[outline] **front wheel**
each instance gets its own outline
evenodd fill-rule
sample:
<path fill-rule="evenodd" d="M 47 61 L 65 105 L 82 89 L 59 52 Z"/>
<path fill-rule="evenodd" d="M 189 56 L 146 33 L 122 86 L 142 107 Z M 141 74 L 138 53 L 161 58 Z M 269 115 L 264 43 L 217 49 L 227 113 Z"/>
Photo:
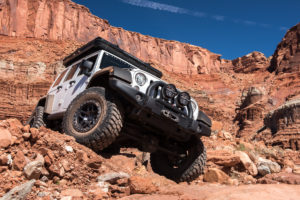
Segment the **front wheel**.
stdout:
<path fill-rule="evenodd" d="M 120 110 L 117 105 L 116 101 L 110 93 L 101 87 L 94 87 L 86 90 L 80 94 L 72 101 L 64 115 L 63 122 L 63 129 L 65 133 L 74 137 L 76 141 L 89 147 L 95 151 L 102 150 L 110 145 L 117 137 L 120 133 L 121 129 L 123 125 L 123 118 Z"/>
<path fill-rule="evenodd" d="M 201 140 L 191 142 L 184 150 L 182 150 L 178 156 L 172 155 L 167 154 L 162 152 L 155 152 L 150 154 L 150 160 L 153 171 L 177 182 L 182 182 L 186 181 L 189 182 L 194 180 L 200 176 L 203 173 L 206 162 L 206 151 L 204 146 Z"/>

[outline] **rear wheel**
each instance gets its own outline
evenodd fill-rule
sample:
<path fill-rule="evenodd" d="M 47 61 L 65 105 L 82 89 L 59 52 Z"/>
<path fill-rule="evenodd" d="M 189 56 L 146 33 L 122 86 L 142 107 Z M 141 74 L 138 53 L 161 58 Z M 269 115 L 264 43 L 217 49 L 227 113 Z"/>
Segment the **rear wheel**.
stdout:
<path fill-rule="evenodd" d="M 153 171 L 168 178 L 178 182 L 188 181 L 189 182 L 194 180 L 200 175 L 204 172 L 204 168 L 206 163 L 206 151 L 204 146 L 201 140 L 190 142 L 187 148 L 182 149 L 178 156 L 172 155 L 167 154 L 162 152 L 155 152 L 150 154 L 150 160 Z"/>
<path fill-rule="evenodd" d="M 46 127 L 44 112 L 44 107 L 42 106 L 37 106 L 35 110 L 30 117 L 27 122 L 30 126 L 30 127 L 37 128 L 41 128 L 39 127 L 44 126 Z"/>
<path fill-rule="evenodd" d="M 64 115 L 63 122 L 63 129 L 65 133 L 72 136 L 76 138 L 76 141 L 85 145 L 91 148 L 96 151 L 102 150 L 110 145 L 117 137 L 119 135 L 123 125 L 123 118 L 118 105 L 117 107 L 116 99 L 101 87 L 94 87 L 86 90 L 80 94 L 72 101 Z"/>

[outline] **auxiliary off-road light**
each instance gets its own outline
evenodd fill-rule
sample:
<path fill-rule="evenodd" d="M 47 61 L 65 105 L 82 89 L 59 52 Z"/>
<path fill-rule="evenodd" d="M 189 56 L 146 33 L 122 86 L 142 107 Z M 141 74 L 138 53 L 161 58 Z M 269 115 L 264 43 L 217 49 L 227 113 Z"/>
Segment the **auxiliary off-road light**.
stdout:
<path fill-rule="evenodd" d="M 176 88 L 175 85 L 171 84 L 168 84 L 164 86 L 162 90 L 163 97 L 167 99 L 171 99 L 175 97 L 177 94 L 178 93 Z"/>
<path fill-rule="evenodd" d="M 187 106 L 189 103 L 191 99 L 190 95 L 186 92 L 183 92 L 179 93 L 179 94 L 177 98 L 177 102 L 178 100 L 179 105 L 183 106 Z"/>
<path fill-rule="evenodd" d="M 137 73 L 135 76 L 135 80 L 138 85 L 141 86 L 145 85 L 145 84 L 147 80 L 146 76 L 142 73 Z"/>

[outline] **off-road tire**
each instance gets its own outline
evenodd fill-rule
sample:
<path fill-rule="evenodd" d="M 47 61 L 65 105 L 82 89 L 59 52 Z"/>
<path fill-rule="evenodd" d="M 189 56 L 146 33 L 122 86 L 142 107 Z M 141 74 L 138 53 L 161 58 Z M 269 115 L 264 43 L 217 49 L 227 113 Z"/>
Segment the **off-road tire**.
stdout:
<path fill-rule="evenodd" d="M 63 129 L 64 133 L 74 137 L 76 141 L 92 149 L 96 152 L 102 150 L 107 147 L 116 140 L 120 133 L 123 125 L 123 117 L 115 97 L 102 87 L 93 87 L 88 89 L 87 89 L 76 97 L 70 104 L 67 110 L 64 115 L 63 120 Z M 94 102 L 97 107 L 98 113 L 101 109 L 100 116 L 96 121 L 94 127 L 89 130 L 85 132 L 79 132 L 76 128 L 73 121 L 75 119 L 76 111 L 82 107 L 85 103 L 90 101 Z"/>
<path fill-rule="evenodd" d="M 191 142 L 190 147 L 191 150 L 190 153 L 186 159 L 186 162 L 181 166 L 177 168 L 173 168 L 173 167 L 169 165 L 169 159 L 167 154 L 162 152 L 155 152 L 150 154 L 150 160 L 151 166 L 153 171 L 177 182 L 190 182 L 194 180 L 204 173 L 204 169 L 206 162 L 206 150 L 201 140 L 197 140 L 197 142 Z"/>
<path fill-rule="evenodd" d="M 37 106 L 35 110 L 32 114 L 28 120 L 26 124 L 27 124 L 31 125 L 29 126 L 35 128 L 41 128 L 39 127 L 44 126 L 46 127 L 45 119 L 44 114 L 44 107 L 42 106 Z"/>

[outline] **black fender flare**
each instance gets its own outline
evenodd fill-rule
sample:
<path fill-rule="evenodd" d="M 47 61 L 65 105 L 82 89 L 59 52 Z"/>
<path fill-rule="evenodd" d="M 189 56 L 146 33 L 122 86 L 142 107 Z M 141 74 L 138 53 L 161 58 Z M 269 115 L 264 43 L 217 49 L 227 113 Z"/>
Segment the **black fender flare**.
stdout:
<path fill-rule="evenodd" d="M 130 72 L 121 68 L 113 66 L 110 66 L 105 68 L 101 70 L 100 70 L 93 74 L 93 75 L 87 86 L 88 89 L 97 79 L 99 79 L 104 77 L 111 78 L 109 77 L 114 77 L 123 81 L 129 84 L 133 83 L 132 82 L 132 77 Z"/>

